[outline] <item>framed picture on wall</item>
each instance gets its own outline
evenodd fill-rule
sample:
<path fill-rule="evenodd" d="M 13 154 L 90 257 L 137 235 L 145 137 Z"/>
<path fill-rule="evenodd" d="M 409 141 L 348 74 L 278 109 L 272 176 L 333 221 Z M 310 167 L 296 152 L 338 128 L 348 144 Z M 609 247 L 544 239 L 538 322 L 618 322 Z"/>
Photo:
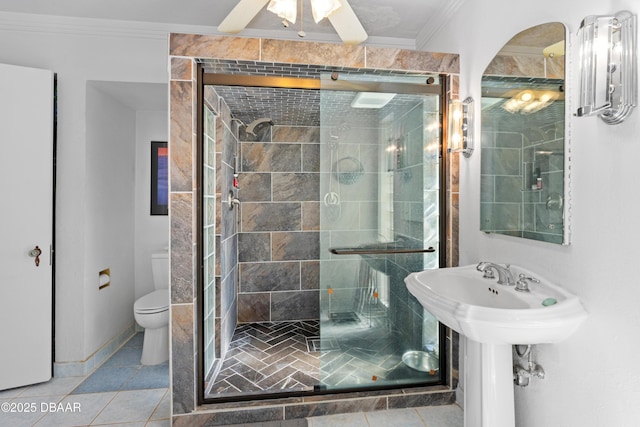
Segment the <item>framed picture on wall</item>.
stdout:
<path fill-rule="evenodd" d="M 168 215 L 168 153 L 167 142 L 151 141 L 151 200 L 150 215 Z"/>

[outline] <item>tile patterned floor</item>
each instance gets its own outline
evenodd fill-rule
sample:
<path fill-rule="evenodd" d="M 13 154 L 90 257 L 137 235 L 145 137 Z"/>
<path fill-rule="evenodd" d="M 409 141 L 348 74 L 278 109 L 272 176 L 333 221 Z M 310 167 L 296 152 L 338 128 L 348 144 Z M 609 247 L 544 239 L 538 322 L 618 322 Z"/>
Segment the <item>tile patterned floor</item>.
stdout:
<path fill-rule="evenodd" d="M 236 329 L 224 362 L 214 382 L 207 393 L 227 396 L 243 393 L 262 393 L 266 391 L 288 392 L 310 390 L 319 382 L 319 352 L 309 352 L 307 341 L 319 335 L 319 321 L 302 321 L 300 322 L 256 323 L 239 325 Z"/>
<path fill-rule="evenodd" d="M 389 327 L 388 320 L 385 316 L 375 317 L 363 318 L 358 322 L 337 323 L 333 322 L 323 322 L 323 336 L 329 337 L 337 343 L 338 349 L 323 352 L 320 357 L 321 369 L 321 380 L 323 385 L 328 388 L 336 389 L 366 384 L 373 385 L 394 385 L 438 382 L 438 374 L 434 375 L 413 370 L 405 365 L 402 360 L 402 354 L 406 349 L 401 336 Z"/>
<path fill-rule="evenodd" d="M 463 427 L 464 423 L 462 409 L 456 405 L 448 405 L 444 406 L 438 406 L 391 410 L 362 413 L 332 415 L 320 417 L 308 418 L 307 421 L 309 427 L 334 427 L 338 426 L 343 427 Z"/>
<path fill-rule="evenodd" d="M 129 372 L 122 375 L 121 379 L 110 382 L 111 391 L 97 390 L 96 376 L 55 378 L 48 382 L 4 391 L 0 391 L 0 408 L 13 407 L 16 412 L 0 410 L 0 426 L 24 427 L 120 426 L 135 427 L 170 427 L 170 392 L 168 388 L 153 388 L 154 380 L 147 379 L 150 388 L 126 390 L 122 383 L 136 388 L 142 381 L 142 377 Z M 341 414 L 310 418 L 305 421 L 309 427 L 457 427 L 463 427 L 463 411 L 456 405 L 378 411 L 367 413 Z M 282 343 L 281 351 L 286 350 L 292 353 L 306 351 L 307 338 L 317 336 L 317 323 L 305 322 L 304 333 L 296 332 L 281 324 L 272 340 L 273 349 Z M 135 337 L 94 372 L 110 372 L 116 376 L 119 371 L 109 369 L 130 366 L 135 359 L 132 355 L 133 351 L 123 349 L 137 346 L 141 337 Z M 267 332 L 255 325 L 238 328 L 240 333 L 244 332 L 244 342 L 261 345 L 252 338 L 261 337 L 265 340 Z M 26 412 L 25 408 L 34 408 L 32 412 Z"/>
<path fill-rule="evenodd" d="M 355 319 L 336 322 L 328 321 L 323 324 L 323 339 L 319 339 L 320 329 L 318 321 L 263 323 L 242 324 L 236 329 L 230 348 L 217 376 L 206 393 L 213 397 L 279 392 L 312 391 L 317 387 L 336 389 L 365 384 L 377 385 L 410 383 L 436 381 L 439 377 L 415 371 L 405 366 L 402 361 L 402 347 L 384 321 L 376 325 L 369 319 L 365 322 Z"/>
<path fill-rule="evenodd" d="M 82 382 L 72 393 L 76 394 L 128 390 L 169 388 L 169 370 L 168 361 L 158 365 L 144 366 L 140 363 L 144 333 L 137 333 L 105 362 Z"/>
<path fill-rule="evenodd" d="M 115 426 L 142 427 L 168 427 L 170 423 L 170 394 L 168 388 L 168 368 L 165 368 L 164 381 L 161 385 L 162 375 L 157 372 L 150 373 L 144 369 L 120 369 L 133 367 L 136 360 L 133 354 L 141 351 L 141 337 L 137 334 L 89 377 L 75 377 L 55 378 L 48 382 L 4 391 L 0 391 L 0 426 L 25 427 Z M 114 377 L 108 382 L 106 376 L 93 376 L 99 372 L 110 372 Z M 106 380 L 102 387 L 97 379 Z"/>

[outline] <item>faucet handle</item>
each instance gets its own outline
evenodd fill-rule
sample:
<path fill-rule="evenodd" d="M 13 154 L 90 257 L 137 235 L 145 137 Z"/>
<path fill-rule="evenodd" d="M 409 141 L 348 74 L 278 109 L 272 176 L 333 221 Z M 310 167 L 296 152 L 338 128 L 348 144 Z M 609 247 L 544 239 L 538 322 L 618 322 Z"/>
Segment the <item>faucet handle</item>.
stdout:
<path fill-rule="evenodd" d="M 530 292 L 528 281 L 535 283 L 540 283 L 540 280 L 530 276 L 520 273 L 519 278 L 516 284 L 515 290 L 517 291 L 524 292 Z"/>
<path fill-rule="evenodd" d="M 488 262 L 480 262 L 476 267 L 477 272 L 478 271 L 483 272 L 483 278 L 492 279 L 496 278 L 495 277 L 494 273 L 493 268 L 487 268 L 490 267 Z"/>
<path fill-rule="evenodd" d="M 535 283 L 540 283 L 540 280 L 530 276 L 526 276 L 525 274 L 521 273 L 519 275 L 519 279 L 522 280 L 527 280 L 531 281 Z"/>

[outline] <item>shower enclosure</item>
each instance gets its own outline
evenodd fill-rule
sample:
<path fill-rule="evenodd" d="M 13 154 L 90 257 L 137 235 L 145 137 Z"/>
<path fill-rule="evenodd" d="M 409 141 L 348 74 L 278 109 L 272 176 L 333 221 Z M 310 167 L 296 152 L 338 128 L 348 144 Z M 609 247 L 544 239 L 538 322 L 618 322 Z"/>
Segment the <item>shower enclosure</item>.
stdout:
<path fill-rule="evenodd" d="M 280 74 L 292 74 L 276 64 L 258 77 L 253 64 L 230 64 L 205 64 L 202 89 L 201 216 L 201 257 L 203 346 L 202 360 L 207 400 L 234 399 L 250 396 L 280 396 L 441 384 L 445 368 L 441 325 L 409 294 L 402 279 L 412 271 L 443 266 L 442 207 L 441 199 L 443 86 L 438 76 L 368 72 L 358 69 L 325 70 L 321 67 L 292 67 L 294 76 L 283 79 Z"/>

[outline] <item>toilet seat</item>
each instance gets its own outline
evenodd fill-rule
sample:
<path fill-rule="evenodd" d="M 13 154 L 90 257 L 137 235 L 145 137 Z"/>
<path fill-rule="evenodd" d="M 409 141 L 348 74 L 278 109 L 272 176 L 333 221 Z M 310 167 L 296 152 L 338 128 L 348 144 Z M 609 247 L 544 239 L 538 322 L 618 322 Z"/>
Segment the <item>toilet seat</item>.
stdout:
<path fill-rule="evenodd" d="M 143 296 L 134 303 L 134 312 L 141 314 L 152 314 L 167 311 L 169 307 L 169 289 L 160 289 Z"/>

